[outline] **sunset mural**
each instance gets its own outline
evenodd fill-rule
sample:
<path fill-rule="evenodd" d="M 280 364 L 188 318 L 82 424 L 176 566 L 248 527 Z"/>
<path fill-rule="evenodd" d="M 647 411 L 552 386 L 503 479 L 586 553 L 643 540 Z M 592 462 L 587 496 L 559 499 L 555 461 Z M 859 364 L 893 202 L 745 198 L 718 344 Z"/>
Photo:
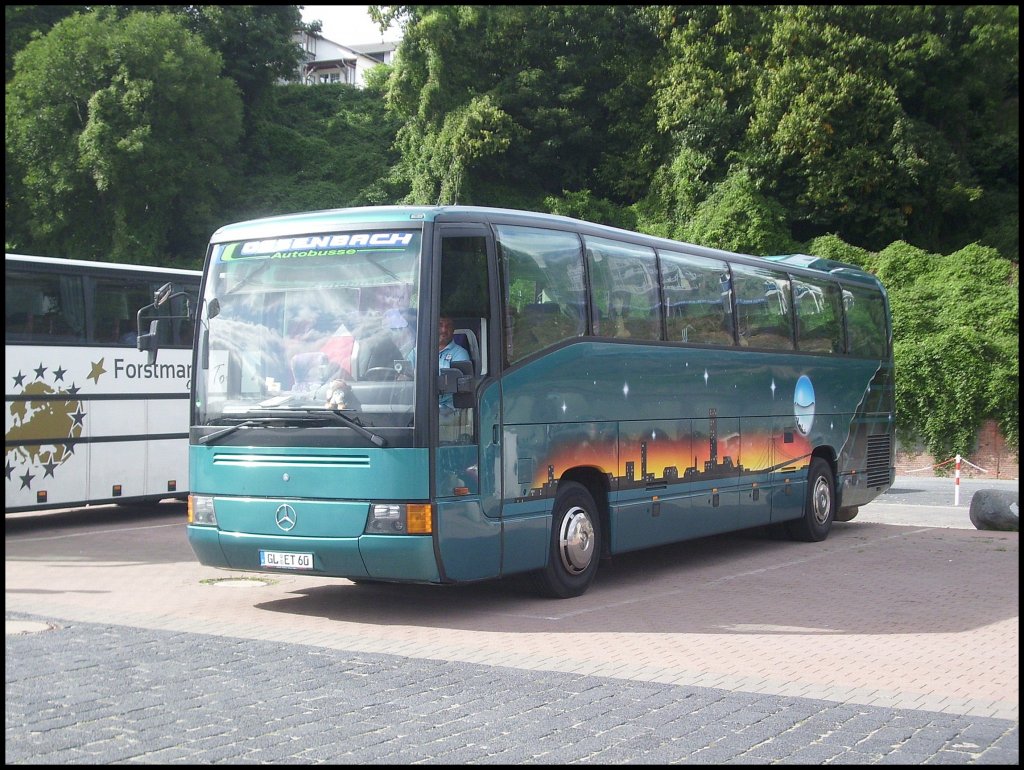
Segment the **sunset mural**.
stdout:
<path fill-rule="evenodd" d="M 532 483 L 535 495 L 568 468 L 584 466 L 595 467 L 608 474 L 623 488 L 633 483 L 648 483 L 654 481 L 694 480 L 765 473 L 780 467 L 795 469 L 807 467 L 812 449 L 810 441 L 793 426 L 780 430 L 777 434 L 732 432 L 723 435 L 718 433 L 719 422 L 713 411 L 708 419 L 665 422 L 634 435 L 621 435 L 618 442 L 610 437 L 583 438 L 577 435 L 554 441 L 550 454 L 537 462 Z M 738 420 L 730 418 L 721 422 L 735 426 Z"/>

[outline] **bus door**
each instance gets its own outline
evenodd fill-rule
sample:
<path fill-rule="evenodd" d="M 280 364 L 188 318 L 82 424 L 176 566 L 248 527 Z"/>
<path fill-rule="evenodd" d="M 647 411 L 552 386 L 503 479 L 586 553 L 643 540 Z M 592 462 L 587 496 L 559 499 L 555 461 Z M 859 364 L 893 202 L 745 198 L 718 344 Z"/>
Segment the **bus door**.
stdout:
<path fill-rule="evenodd" d="M 430 319 L 434 333 L 428 336 L 439 357 L 436 396 L 431 396 L 431 404 L 437 403 L 434 479 L 438 544 L 446 578 L 468 580 L 498 576 L 501 572 L 501 519 L 500 392 L 495 373 L 496 334 L 500 331 L 494 323 L 495 249 L 489 230 L 481 225 L 438 225 L 434 242 L 435 266 L 437 270 L 434 295 L 437 299 Z M 441 393 L 445 364 L 450 362 L 448 369 L 458 369 L 460 393 Z M 452 342 L 462 350 L 440 350 L 441 321 L 450 322 Z M 469 366 L 457 360 L 468 356 Z"/>

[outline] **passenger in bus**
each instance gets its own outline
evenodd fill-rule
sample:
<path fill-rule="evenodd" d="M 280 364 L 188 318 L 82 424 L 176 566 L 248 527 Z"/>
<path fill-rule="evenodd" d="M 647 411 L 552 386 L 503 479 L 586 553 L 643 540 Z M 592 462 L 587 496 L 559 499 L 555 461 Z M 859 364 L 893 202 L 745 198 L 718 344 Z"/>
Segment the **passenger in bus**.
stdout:
<path fill-rule="evenodd" d="M 382 379 L 381 369 L 394 370 L 395 361 L 401 361 L 403 357 L 392 335 L 398 323 L 405 324 L 404 319 L 395 310 L 395 316 L 374 316 L 360 324 L 353 319 L 343 320 L 320 348 L 342 371 L 342 376 L 348 379 L 366 379 L 371 370 L 378 370 L 368 377 Z"/>
<path fill-rule="evenodd" d="M 392 309 L 385 314 L 387 327 L 391 333 L 392 338 L 399 350 L 403 360 L 408 360 L 409 352 L 414 349 L 416 340 L 416 311 L 413 307 L 404 310 Z"/>
<path fill-rule="evenodd" d="M 354 367 L 352 362 L 357 354 L 357 346 L 356 337 L 345 321 L 341 321 L 332 334 L 323 344 L 320 349 L 339 369 L 342 377 L 351 378 Z"/>
<path fill-rule="evenodd" d="M 326 386 L 339 375 L 338 367 L 322 352 L 305 352 L 294 355 L 291 360 L 291 366 L 294 384 L 292 388 L 293 392 L 309 394 L 315 400 L 326 400 Z"/>

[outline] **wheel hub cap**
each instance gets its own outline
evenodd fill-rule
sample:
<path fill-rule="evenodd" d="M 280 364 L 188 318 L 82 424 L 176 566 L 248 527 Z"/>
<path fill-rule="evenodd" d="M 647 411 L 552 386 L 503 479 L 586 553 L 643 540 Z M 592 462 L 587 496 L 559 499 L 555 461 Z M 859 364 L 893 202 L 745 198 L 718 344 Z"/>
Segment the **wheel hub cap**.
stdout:
<path fill-rule="evenodd" d="M 587 513 L 582 508 L 574 507 L 564 517 L 560 535 L 560 552 L 563 565 L 571 574 L 578 574 L 586 570 L 593 558 L 594 536 L 594 529 Z"/>

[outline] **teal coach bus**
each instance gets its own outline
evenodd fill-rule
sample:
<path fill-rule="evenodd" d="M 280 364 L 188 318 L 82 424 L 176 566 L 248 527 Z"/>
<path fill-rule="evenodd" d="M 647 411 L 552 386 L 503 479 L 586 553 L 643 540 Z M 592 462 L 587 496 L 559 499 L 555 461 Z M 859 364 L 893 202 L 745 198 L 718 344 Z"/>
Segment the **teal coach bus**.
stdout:
<path fill-rule="evenodd" d="M 531 572 L 542 595 L 576 597 L 590 587 L 602 558 L 666 543 L 775 523 L 797 540 L 818 541 L 890 486 L 894 471 L 894 377 L 888 297 L 876 278 L 853 266 L 802 254 L 757 258 L 541 213 L 465 206 L 411 207 L 387 206 L 311 212 L 228 225 L 215 232 L 206 258 L 193 361 L 188 539 L 201 564 L 236 570 L 296 573 L 371 581 L 449 584 Z M 449 340 L 451 326 L 468 362 L 433 355 Z M 156 327 L 138 345 L 156 356 Z"/>

